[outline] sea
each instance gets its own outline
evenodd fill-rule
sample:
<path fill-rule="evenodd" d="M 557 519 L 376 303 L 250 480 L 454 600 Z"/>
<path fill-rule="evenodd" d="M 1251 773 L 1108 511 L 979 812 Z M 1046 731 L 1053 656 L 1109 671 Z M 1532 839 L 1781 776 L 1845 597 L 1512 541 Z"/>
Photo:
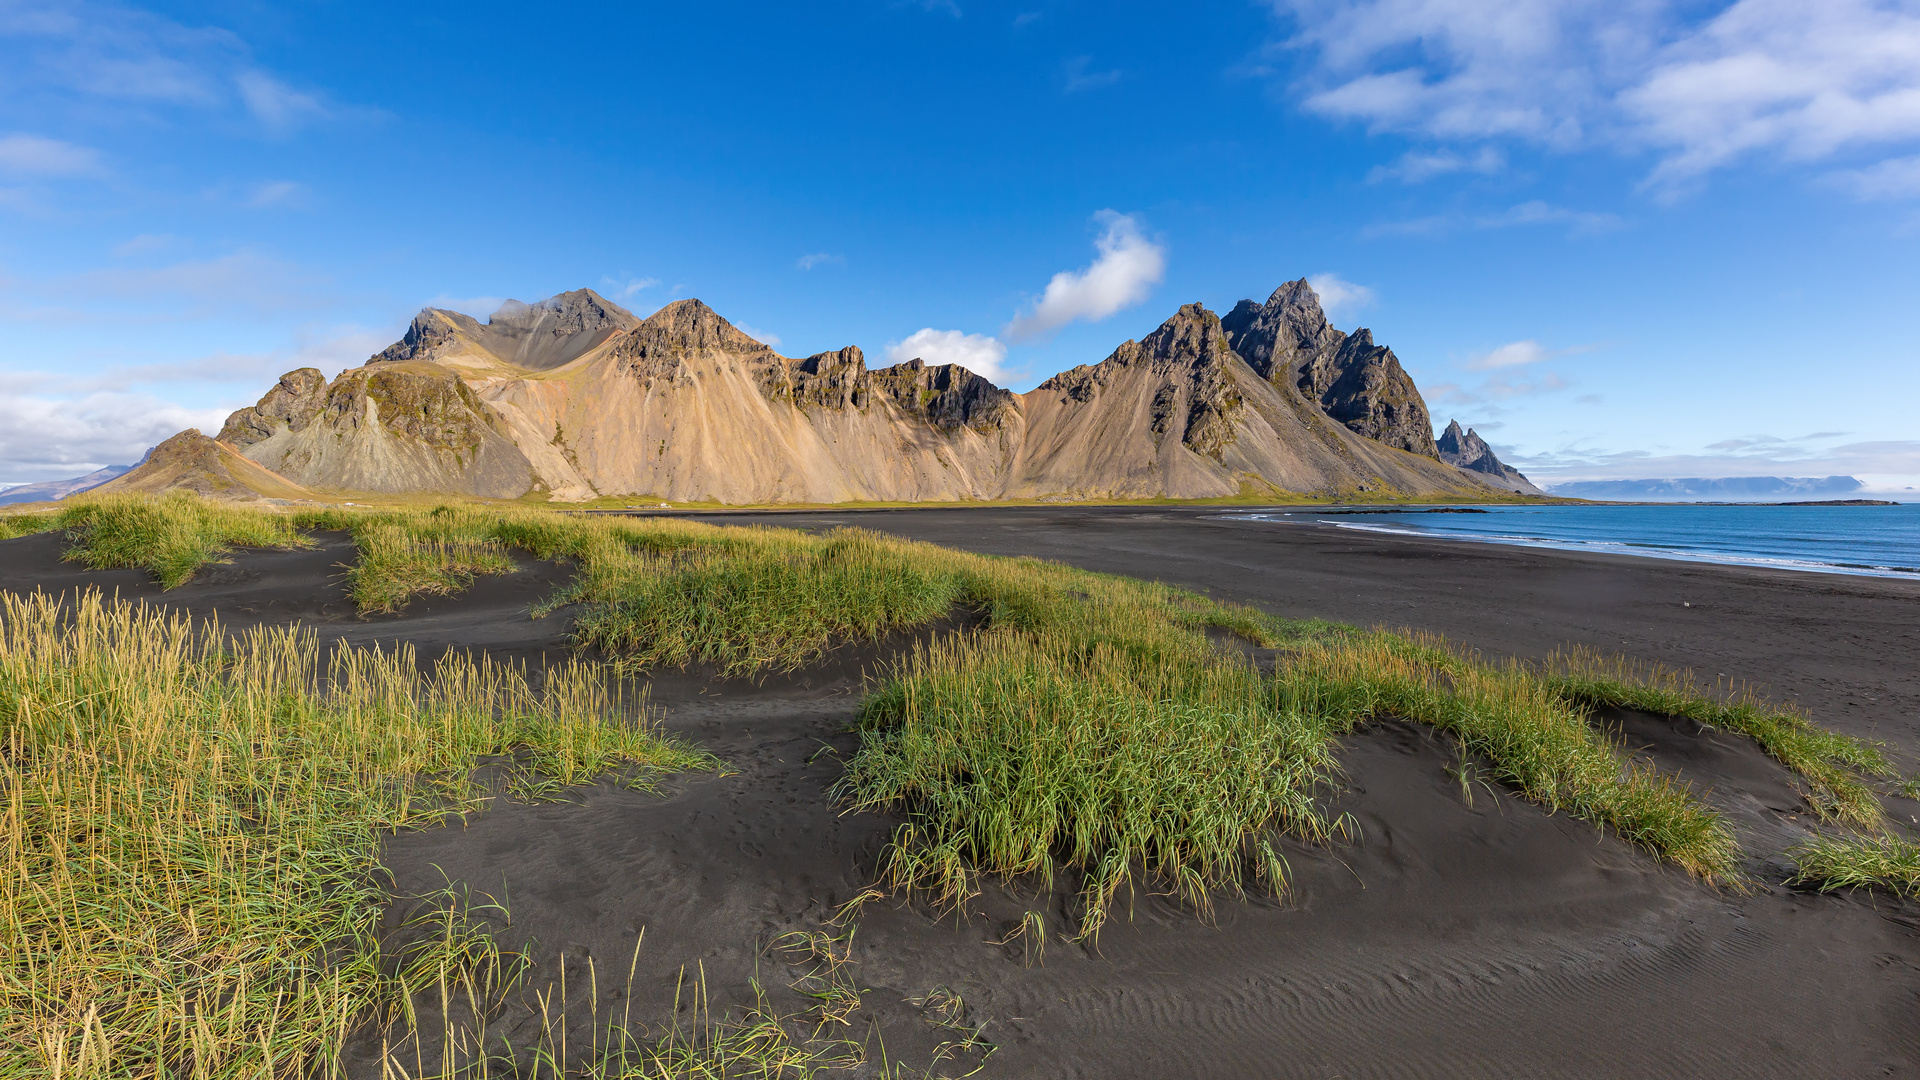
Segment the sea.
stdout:
<path fill-rule="evenodd" d="M 1634 504 L 1447 508 L 1482 512 L 1427 512 L 1430 508 L 1270 509 L 1228 513 L 1222 517 L 1279 523 L 1316 523 L 1356 531 L 1800 571 L 1920 579 L 1920 503 L 1880 506 L 1804 506 L 1704 504 Z"/>

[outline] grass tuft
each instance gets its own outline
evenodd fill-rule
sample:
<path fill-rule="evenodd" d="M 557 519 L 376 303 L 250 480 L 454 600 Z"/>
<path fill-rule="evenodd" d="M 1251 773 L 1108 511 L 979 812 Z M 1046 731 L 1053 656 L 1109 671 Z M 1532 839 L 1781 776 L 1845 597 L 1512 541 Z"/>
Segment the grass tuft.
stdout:
<path fill-rule="evenodd" d="M 1920 895 L 1920 845 L 1892 835 L 1875 837 L 1816 838 L 1794 847 L 1788 853 L 1799 864 L 1793 883 L 1814 885 L 1824 892 L 1842 888 L 1882 886 L 1907 895 Z"/>
<path fill-rule="evenodd" d="M 171 589 L 185 583 L 205 564 L 223 562 L 235 546 L 284 549 L 311 546 L 312 542 L 297 531 L 292 518 L 279 514 L 222 504 L 183 492 L 156 497 L 143 495 L 76 496 L 55 515 L 58 528 L 67 530 L 74 543 L 65 557 L 93 569 L 134 568 L 147 569 L 164 588 Z"/>
<path fill-rule="evenodd" d="M 1602 654 L 1578 647 L 1552 655 L 1544 667 L 1554 692 L 1588 707 L 1623 707 L 1670 716 L 1689 718 L 1703 725 L 1749 736 L 1767 753 L 1810 782 L 1809 804 L 1821 815 L 1869 828 L 1880 824 L 1883 810 L 1875 793 L 1856 774 L 1890 777 L 1896 773 L 1877 745 L 1818 727 L 1802 712 L 1765 703 L 1744 687 L 1719 693 L 1699 686 L 1691 672 Z"/>
<path fill-rule="evenodd" d="M 435 972 L 472 969 L 488 950 L 465 920 L 402 955 L 383 957 L 377 924 L 388 897 L 376 874 L 380 832 L 429 826 L 482 807 L 494 791 L 475 767 L 499 759 L 507 771 L 569 784 L 628 768 L 637 784 L 665 770 L 708 767 L 711 760 L 628 720 L 591 667 L 552 668 L 537 692 L 514 669 L 454 654 L 423 675 L 410 653 L 341 648 L 324 661 L 313 636 L 293 629 L 255 630 L 232 640 L 218 627 L 89 594 L 70 604 L 40 597 L 0 596 L 0 716 L 7 738 L 0 760 L 0 1037 L 21 1076 L 337 1076 L 344 1039 L 361 1022 L 394 1022 Z"/>

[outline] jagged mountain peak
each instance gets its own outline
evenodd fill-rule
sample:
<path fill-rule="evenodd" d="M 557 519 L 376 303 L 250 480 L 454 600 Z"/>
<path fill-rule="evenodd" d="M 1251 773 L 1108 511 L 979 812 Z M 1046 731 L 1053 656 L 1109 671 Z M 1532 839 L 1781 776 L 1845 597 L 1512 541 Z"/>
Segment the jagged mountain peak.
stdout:
<path fill-rule="evenodd" d="M 488 326 L 507 326 L 530 329 L 544 321 L 555 322 L 567 326 L 573 333 L 610 325 L 626 330 L 640 321 L 632 312 L 606 299 L 589 287 L 565 292 L 531 304 L 512 299 L 505 300 L 489 319 Z"/>
<path fill-rule="evenodd" d="M 1327 320 L 1316 292 L 1304 277 L 1277 287 L 1264 304 L 1249 299 L 1239 302 L 1221 323 L 1235 351 L 1263 378 L 1281 379 L 1303 359 L 1336 348 L 1343 337 Z"/>
<path fill-rule="evenodd" d="M 1498 485 L 1523 494 L 1545 494 L 1517 470 L 1500 461 L 1490 446 L 1471 427 L 1464 430 L 1457 420 L 1452 420 L 1435 444 L 1442 461 L 1460 468 L 1485 475 Z"/>
<path fill-rule="evenodd" d="M 760 355 L 772 353 L 771 347 L 740 330 L 698 298 L 688 298 L 671 302 L 641 321 L 618 347 L 622 352 L 641 358 L 713 351 Z"/>

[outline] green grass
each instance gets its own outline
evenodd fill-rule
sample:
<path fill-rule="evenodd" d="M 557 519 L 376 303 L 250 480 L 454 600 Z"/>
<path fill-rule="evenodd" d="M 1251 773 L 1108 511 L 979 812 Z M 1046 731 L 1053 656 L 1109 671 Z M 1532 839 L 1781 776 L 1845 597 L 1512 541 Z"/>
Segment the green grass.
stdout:
<path fill-rule="evenodd" d="M 570 612 L 576 644 L 606 652 L 627 673 L 702 663 L 735 677 L 807 666 L 835 646 L 933 627 L 957 612 L 975 629 L 919 644 L 871 693 L 861 717 L 861 746 L 836 791 L 851 806 L 905 815 L 879 870 L 887 887 L 960 904 L 986 875 L 1006 879 L 1070 870 L 1084 879 L 1079 933 L 1097 933 L 1121 890 L 1137 881 L 1171 891 L 1203 911 L 1218 890 L 1287 889 L 1279 837 L 1321 842 L 1338 833 L 1315 803 L 1315 792 L 1338 779 L 1333 739 L 1376 717 L 1399 717 L 1449 732 L 1519 796 L 1606 828 L 1712 883 L 1736 879 L 1742 854 L 1723 821 L 1685 785 L 1629 757 L 1589 720 L 1589 708 L 1618 704 L 1687 716 L 1745 733 L 1816 784 L 1823 805 L 1846 820 L 1869 821 L 1879 805 L 1857 774 L 1885 768 L 1877 750 L 1747 699 L 1717 700 L 1673 673 L 1575 652 L 1545 667 L 1487 663 L 1438 640 L 1281 619 L 1188 591 L 1031 560 L 986 557 L 848 528 L 817 534 L 757 527 L 720 527 L 673 519 L 564 515 L 539 510 L 445 506 L 365 512 L 320 510 L 284 519 L 299 527 L 351 528 L 363 545 L 353 584 L 365 610 L 395 607 L 423 591 L 456 589 L 510 551 L 577 562 L 577 577 L 534 613 Z M 1262 669 L 1222 641 L 1269 650 Z"/>
<path fill-rule="evenodd" d="M 202 566 L 224 561 L 235 546 L 277 548 L 308 547 L 313 542 L 302 535 L 285 515 L 228 505 L 181 493 L 157 497 L 135 495 L 77 496 L 55 514 L 53 528 L 66 530 L 73 542 L 65 557 L 93 569 L 136 568 L 148 570 L 165 589 L 185 584 Z"/>
<path fill-rule="evenodd" d="M 1703 725 L 1750 736 L 1764 751 L 1810 782 L 1809 803 L 1822 815 L 1869 828 L 1880 823 L 1883 814 L 1878 798 L 1858 774 L 1890 778 L 1896 773 L 1877 745 L 1817 727 L 1803 712 L 1766 703 L 1744 688 L 1708 690 L 1698 685 L 1692 673 L 1576 648 L 1554 654 L 1544 666 L 1551 687 L 1569 700 L 1592 707 L 1621 707 L 1694 720 Z"/>
<path fill-rule="evenodd" d="M 4 540 L 56 530 L 59 526 L 57 514 L 49 512 L 15 512 L 0 515 L 0 540 Z"/>
<path fill-rule="evenodd" d="M 376 861 L 382 832 L 429 827 L 483 808 L 496 789 L 476 768 L 491 760 L 507 774 L 502 786 L 533 793 L 623 770 L 636 785 L 670 770 L 710 767 L 712 760 L 627 719 L 591 667 L 552 668 L 537 693 L 512 668 L 452 655 L 423 676 L 408 653 L 342 649 L 323 660 L 312 636 L 287 628 L 237 637 L 150 609 L 103 601 L 96 592 L 66 606 L 43 597 L 0 597 L 0 718 L 5 724 L 0 860 L 0 1046 L 0 1077 L 187 1076 L 200 1077 L 339 1076 L 342 1042 L 360 1025 L 403 1023 L 415 993 L 453 974 L 497 990 L 502 980 L 499 950 L 451 908 L 439 933 L 414 936 L 403 950 L 383 953 L 377 922 L 388 899 Z"/>
<path fill-rule="evenodd" d="M 1872 837 L 1815 838 L 1788 851 L 1799 866 L 1794 883 L 1814 885 L 1824 892 L 1842 888 L 1881 886 L 1906 895 L 1920 895 L 1920 844 L 1891 835 Z"/>

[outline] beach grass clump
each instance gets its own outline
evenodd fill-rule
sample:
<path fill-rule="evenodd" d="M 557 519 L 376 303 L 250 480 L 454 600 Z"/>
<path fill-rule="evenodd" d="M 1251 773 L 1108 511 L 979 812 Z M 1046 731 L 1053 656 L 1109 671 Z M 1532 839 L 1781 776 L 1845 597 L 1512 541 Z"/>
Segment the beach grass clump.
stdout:
<path fill-rule="evenodd" d="M 1766 703 L 1745 687 L 1715 692 L 1699 685 L 1692 672 L 1600 653 L 1578 647 L 1555 653 L 1544 665 L 1547 680 L 1557 694 L 1590 707 L 1620 707 L 1693 720 L 1705 726 L 1741 734 L 1753 739 L 1764 751 L 1807 780 L 1811 788 L 1809 803 L 1822 815 L 1867 828 L 1882 821 L 1881 802 L 1860 776 L 1893 777 L 1896 771 L 1877 745 L 1816 726 L 1802 711 Z"/>
<path fill-rule="evenodd" d="M 235 547 L 288 548 L 311 546 L 312 541 L 300 533 L 289 516 L 226 504 L 183 492 L 159 496 L 137 495 L 78 496 L 57 513 L 57 528 L 66 530 L 73 542 L 65 558 L 93 569 L 140 568 L 149 571 L 164 589 L 172 589 L 188 581 L 202 566 L 225 561 Z"/>
<path fill-rule="evenodd" d="M 929 892 L 941 906 L 956 906 L 972 895 L 980 872 L 1006 879 L 1032 874 L 1051 882 L 1056 862 L 1083 872 L 1081 935 L 1097 934 L 1122 886 L 1141 868 L 1203 911 L 1213 890 L 1255 877 L 1280 894 L 1288 880 L 1270 834 L 1279 830 L 1306 840 L 1325 840 L 1333 830 L 1313 802 L 1313 789 L 1335 773 L 1330 729 L 1319 715 L 1293 708 L 1252 665 L 1207 650 L 1205 642 L 1169 640 L 1153 650 L 1136 633 L 1132 649 L 1110 642 L 1004 631 L 920 645 L 863 708 L 863 748 L 850 762 L 838 791 L 856 808 L 908 810 L 884 858 L 882 876 L 892 889 Z"/>
<path fill-rule="evenodd" d="M 1889 834 L 1869 837 L 1817 837 L 1788 850 L 1798 867 L 1793 883 L 1814 885 L 1823 892 L 1837 889 L 1879 886 L 1907 895 L 1920 895 L 1920 844 Z"/>
<path fill-rule="evenodd" d="M 476 576 L 513 574 L 518 568 L 505 546 L 485 538 L 418 534 L 399 524 L 369 520 L 353 530 L 358 556 L 347 575 L 350 593 L 360 614 L 395 613 L 416 597 L 427 595 L 456 595 L 469 589 Z"/>
<path fill-rule="evenodd" d="M 498 785 L 477 767 L 492 761 L 523 789 L 539 790 L 624 770 L 636 785 L 670 770 L 708 767 L 710 760 L 628 718 L 596 670 L 576 665 L 550 669 L 538 692 L 514 669 L 454 654 L 423 674 L 409 652 L 339 648 L 324 660 L 312 635 L 293 629 L 259 629 L 240 635 L 90 593 L 68 604 L 45 597 L 0 597 L 0 720 L 5 722 L 0 859 L 0 1035 L 14 1076 L 341 1076 L 343 1042 L 361 1025 L 402 1019 L 412 995 L 453 970 L 470 971 L 500 956 L 466 921 L 383 952 L 378 920 L 390 899 L 377 871 L 381 832 L 431 826 L 482 807 Z"/>
<path fill-rule="evenodd" d="M 0 541 L 57 530 L 60 526 L 58 516 L 51 512 L 18 512 L 0 515 Z"/>
<path fill-rule="evenodd" d="M 1323 696 L 1331 686 L 1346 696 L 1345 708 L 1427 724 L 1458 737 L 1467 751 L 1486 757 L 1496 777 L 1551 812 L 1563 811 L 1607 827 L 1709 881 L 1728 880 L 1737 875 L 1741 851 L 1721 815 L 1702 804 L 1685 784 L 1624 759 L 1620 749 L 1588 721 L 1585 708 L 1566 699 L 1525 664 L 1515 661 L 1490 665 L 1432 635 L 1376 633 L 1304 647 L 1278 676 Z"/>

